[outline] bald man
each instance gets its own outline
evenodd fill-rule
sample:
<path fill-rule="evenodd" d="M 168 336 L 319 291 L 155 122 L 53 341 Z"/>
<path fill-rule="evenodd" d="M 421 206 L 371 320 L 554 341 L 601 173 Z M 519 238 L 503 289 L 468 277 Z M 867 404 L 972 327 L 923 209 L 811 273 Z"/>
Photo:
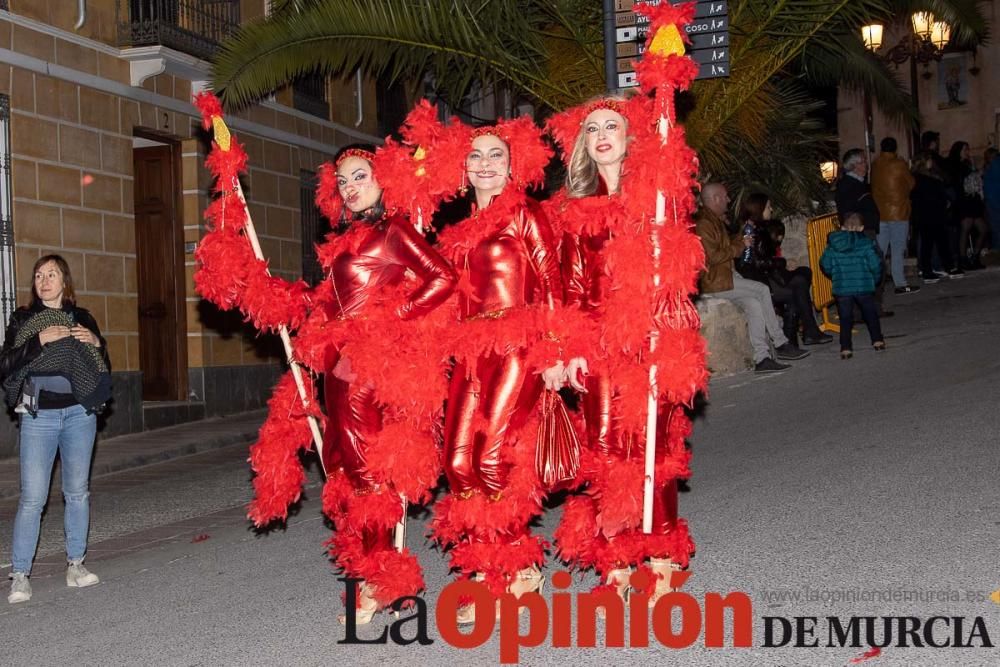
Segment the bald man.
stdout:
<path fill-rule="evenodd" d="M 731 237 L 726 230 L 726 221 L 730 199 L 725 186 L 719 183 L 709 183 L 702 188 L 701 207 L 695 219 L 696 231 L 704 246 L 706 258 L 706 270 L 701 278 L 701 293 L 733 301 L 745 314 L 754 355 L 755 373 L 774 373 L 786 370 L 789 366 L 772 359 L 769 342 L 773 344 L 778 359 L 797 360 L 808 356 L 809 352 L 799 348 L 788 340 L 776 315 L 768 286 L 762 283 L 745 279 L 734 270 L 734 259 L 753 243 L 751 237 Z"/>

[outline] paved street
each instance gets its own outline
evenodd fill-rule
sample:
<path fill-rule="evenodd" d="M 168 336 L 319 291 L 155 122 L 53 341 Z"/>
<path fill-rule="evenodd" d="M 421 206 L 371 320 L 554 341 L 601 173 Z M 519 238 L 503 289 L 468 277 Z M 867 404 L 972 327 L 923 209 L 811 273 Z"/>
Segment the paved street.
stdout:
<path fill-rule="evenodd" d="M 665 650 L 652 638 L 647 649 L 553 649 L 549 637 L 541 647 L 521 650 L 524 665 L 771 665 L 846 666 L 865 649 L 826 647 L 826 625 L 816 625 L 820 648 L 762 648 L 765 616 L 838 616 L 846 623 L 851 616 L 965 616 L 962 640 L 968 637 L 975 616 L 983 616 L 993 644 L 1000 642 L 1000 606 L 987 598 L 1000 587 L 998 545 L 1000 518 L 997 388 L 1000 377 L 1000 270 L 926 287 L 920 294 L 887 298 L 897 316 L 882 322 L 890 349 L 881 355 L 871 351 L 865 331 L 855 334 L 855 359 L 840 361 L 836 343 L 818 349 L 783 375 L 759 378 L 748 374 L 717 380 L 693 434 L 694 476 L 681 502 L 698 547 L 686 591 L 700 601 L 706 592 L 746 591 L 754 605 L 754 649 L 705 649 L 700 638 L 691 649 Z M 93 589 L 64 587 L 60 500 L 49 503 L 30 603 L 0 606 L 0 665 L 164 665 L 489 665 L 498 663 L 499 643 L 495 636 L 479 649 L 459 650 L 446 645 L 430 618 L 431 646 L 345 646 L 337 617 L 342 589 L 324 557 L 322 542 L 330 535 L 319 512 L 320 477 L 312 470 L 307 498 L 284 529 L 257 535 L 242 517 L 250 489 L 245 445 L 230 447 L 94 479 L 92 492 L 92 538 L 88 564 L 103 580 Z M 905 648 L 892 645 L 861 665 L 1000 665 L 999 649 Z M 425 566 L 430 609 L 447 579 L 443 558 L 422 539 L 422 517 L 410 522 L 409 542 Z M 0 564 L 7 569 L 14 500 L 0 500 Z M 382 633 L 385 616 L 358 632 L 367 639 Z M 586 591 L 596 582 L 576 576 L 573 590 Z M 559 510 L 546 514 L 542 529 L 550 534 Z"/>

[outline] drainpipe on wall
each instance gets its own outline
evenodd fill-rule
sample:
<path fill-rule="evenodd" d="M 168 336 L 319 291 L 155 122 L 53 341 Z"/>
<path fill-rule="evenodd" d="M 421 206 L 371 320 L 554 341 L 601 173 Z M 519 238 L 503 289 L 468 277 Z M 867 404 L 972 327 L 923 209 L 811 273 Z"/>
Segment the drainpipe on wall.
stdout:
<path fill-rule="evenodd" d="M 78 0 L 78 16 L 76 24 L 74 26 L 74 30 L 79 30 L 84 24 L 86 20 L 87 9 L 86 6 L 86 0 Z"/>
<path fill-rule="evenodd" d="M 359 128 L 364 119 L 363 99 L 362 78 L 362 74 L 360 68 L 356 72 L 356 91 L 357 117 L 354 126 Z"/>

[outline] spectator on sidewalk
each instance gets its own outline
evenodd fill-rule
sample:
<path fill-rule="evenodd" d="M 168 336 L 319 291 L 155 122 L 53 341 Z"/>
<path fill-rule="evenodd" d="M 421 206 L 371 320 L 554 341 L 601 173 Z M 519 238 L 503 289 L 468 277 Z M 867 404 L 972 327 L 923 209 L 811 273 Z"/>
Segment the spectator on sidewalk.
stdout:
<path fill-rule="evenodd" d="M 66 582 L 71 588 L 95 585 L 100 579 L 84 567 L 89 526 L 89 478 L 96 431 L 96 414 L 111 397 L 110 363 L 105 342 L 91 313 L 77 306 L 69 266 L 60 255 L 45 255 L 34 264 L 31 304 L 13 312 L 0 353 L 0 374 L 6 399 L 19 415 L 20 497 L 13 530 L 11 586 L 8 602 L 13 604 L 31 599 L 29 578 L 38 542 L 42 510 L 47 502 L 55 457 L 60 455 L 65 509 L 64 524 L 67 560 Z"/>
<path fill-rule="evenodd" d="M 927 153 L 933 161 L 935 166 L 943 172 L 946 168 L 945 159 L 940 152 L 940 133 L 932 130 L 927 130 L 922 133 L 921 138 L 921 147 L 919 152 Z"/>
<path fill-rule="evenodd" d="M 920 287 L 908 285 L 904 270 L 904 255 L 908 240 L 911 209 L 910 195 L 915 182 L 907 163 L 897 155 L 897 140 L 892 137 L 885 137 L 880 144 L 881 152 L 873 162 L 871 170 L 872 193 L 880 215 L 880 220 L 877 240 L 882 253 L 890 259 L 891 272 L 896 294 L 905 294 L 919 291 Z"/>
<path fill-rule="evenodd" d="M 949 214 L 947 188 L 947 178 L 944 172 L 940 170 L 932 154 L 925 151 L 916 156 L 913 168 L 915 186 L 911 194 L 912 207 L 911 220 L 920 238 L 919 266 L 924 283 L 937 283 L 942 277 L 959 278 L 965 273 L 955 265 L 950 249 L 947 224 Z M 933 255 L 935 248 L 945 273 L 935 272 L 933 268 Z"/>
<path fill-rule="evenodd" d="M 994 252 L 1000 252 L 1000 161 L 997 157 L 998 153 L 996 149 L 990 148 L 984 155 L 983 193 L 988 222 L 991 233 L 991 247 Z"/>
<path fill-rule="evenodd" d="M 724 185 L 711 182 L 702 188 L 701 207 L 696 217 L 696 232 L 701 239 L 706 255 L 706 270 L 701 279 L 701 292 L 732 301 L 738 305 L 747 318 L 749 333 L 754 355 L 755 371 L 759 373 L 778 372 L 788 369 L 788 365 L 780 363 L 771 358 L 770 343 L 774 344 L 777 358 L 795 360 L 808 356 L 809 352 L 800 349 L 786 338 L 774 310 L 769 288 L 761 283 L 745 279 L 734 270 L 734 259 L 753 243 L 749 237 L 730 236 L 726 229 L 729 196 Z"/>
<path fill-rule="evenodd" d="M 957 140 L 952 146 L 946 160 L 947 172 L 951 188 L 955 194 L 951 220 L 952 227 L 957 234 L 956 242 L 951 244 L 950 251 L 957 254 L 957 266 L 964 270 L 976 270 L 985 268 L 981 263 L 979 257 L 986 240 L 988 229 L 985 217 L 985 208 L 982 189 L 982 175 L 972 161 L 969 143 Z M 969 236 L 975 232 L 972 258 L 968 258 L 969 244 Z"/>
<path fill-rule="evenodd" d="M 846 219 L 841 230 L 830 233 L 827 246 L 820 260 L 820 268 L 831 278 L 838 311 L 840 330 L 841 358 L 846 360 L 853 356 L 852 329 L 855 305 L 859 306 L 868 329 L 873 348 L 877 351 L 886 350 L 873 293 L 883 270 L 883 262 L 874 242 L 863 233 L 864 228 L 860 214 L 852 213 Z"/>
<path fill-rule="evenodd" d="M 873 241 L 877 241 L 881 216 L 870 186 L 866 179 L 868 175 L 868 162 L 863 149 L 855 148 L 847 151 L 842 158 L 842 170 L 843 174 L 836 184 L 835 193 L 835 201 L 839 220 L 842 226 L 850 214 L 857 213 L 862 220 L 865 235 Z M 884 280 L 875 289 L 875 299 L 881 316 L 892 316 L 893 312 L 883 310 L 882 297 Z"/>
<path fill-rule="evenodd" d="M 754 226 L 755 230 L 753 249 L 748 261 L 744 261 L 742 256 L 736 260 L 736 271 L 746 279 L 761 282 L 770 288 L 773 303 L 782 309 L 784 335 L 792 344 L 797 344 L 800 326 L 803 333 L 803 342 L 806 346 L 832 342 L 832 337 L 820 330 L 816 322 L 810 294 L 812 273 L 809 267 L 799 267 L 794 270 L 788 270 L 786 260 L 780 256 L 781 245 L 785 232 L 784 224 L 772 219 L 772 205 L 767 195 L 760 193 L 751 193 L 744 201 L 738 219 L 741 230 L 748 223 Z"/>

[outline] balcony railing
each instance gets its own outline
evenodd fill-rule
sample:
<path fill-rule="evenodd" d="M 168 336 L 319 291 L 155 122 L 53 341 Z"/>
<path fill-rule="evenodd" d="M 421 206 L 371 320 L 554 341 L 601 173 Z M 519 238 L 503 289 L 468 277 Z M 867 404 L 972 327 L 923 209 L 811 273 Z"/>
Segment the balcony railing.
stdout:
<path fill-rule="evenodd" d="M 238 28 L 240 23 L 240 0 L 116 0 L 119 46 L 139 46 L 162 45 L 204 59 L 209 59 L 215 52 L 221 42 Z"/>

